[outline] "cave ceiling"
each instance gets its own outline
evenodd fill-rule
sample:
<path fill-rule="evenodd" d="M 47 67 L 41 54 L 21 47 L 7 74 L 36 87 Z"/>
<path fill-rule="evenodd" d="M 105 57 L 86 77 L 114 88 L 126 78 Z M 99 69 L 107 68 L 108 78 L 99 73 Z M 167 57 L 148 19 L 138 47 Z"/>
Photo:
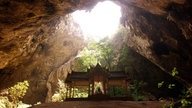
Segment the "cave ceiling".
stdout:
<path fill-rule="evenodd" d="M 70 13 L 82 9 L 90 11 L 96 3 L 103 0 L 0 0 L 0 78 L 2 82 L 0 82 L 0 88 L 4 88 L 11 85 L 17 81 L 21 81 L 28 78 L 34 86 L 30 88 L 30 93 L 36 92 L 36 95 L 40 94 L 42 95 L 33 99 L 35 101 L 44 99 L 47 95 L 47 87 L 50 92 L 53 81 L 53 78 L 60 76 L 64 77 L 67 76 L 58 72 L 58 69 L 68 71 L 70 70 L 67 63 L 77 55 L 78 51 L 84 47 L 81 31 L 75 23 L 68 21 L 71 21 Z M 191 41 L 192 37 L 192 4 L 190 0 L 111 0 L 121 6 L 122 12 L 121 24 L 132 32 L 128 40 L 127 45 L 159 67 L 165 72 L 169 72 L 173 67 L 177 67 L 181 72 L 181 76 L 177 79 L 188 84 L 192 84 L 191 71 L 190 73 L 192 62 L 192 45 Z M 53 71 L 58 74 L 52 74 Z M 52 83 L 46 83 L 50 81 Z"/>

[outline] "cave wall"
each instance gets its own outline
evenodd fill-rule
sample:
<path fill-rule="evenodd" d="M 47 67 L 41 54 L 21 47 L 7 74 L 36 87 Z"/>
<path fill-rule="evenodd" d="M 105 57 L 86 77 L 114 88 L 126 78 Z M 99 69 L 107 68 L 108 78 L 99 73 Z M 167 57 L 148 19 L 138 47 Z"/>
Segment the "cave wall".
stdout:
<path fill-rule="evenodd" d="M 176 67 L 179 71 L 179 76 L 178 80 L 184 84 L 190 86 L 191 82 L 192 82 L 191 63 L 192 58 L 191 41 L 192 31 L 190 26 L 192 22 L 191 17 L 191 2 L 187 1 L 183 4 L 181 4 L 171 3 L 165 7 L 165 9 L 167 13 L 159 15 L 160 14 L 154 14 L 140 8 L 133 6 L 130 5 L 124 8 L 122 21 L 124 25 L 131 33 L 128 38 L 127 45 L 129 46 L 155 64 L 160 68 L 169 74 L 173 68 L 174 67 Z"/>
<path fill-rule="evenodd" d="M 79 26 L 74 23 L 70 23 L 70 15 L 66 15 L 78 9 L 85 9 L 89 10 L 99 1 L 104 1 L 102 0 L 27 0 L 0 0 L 0 80 L 1 78 L 0 89 L 3 89 L 12 85 L 18 81 L 29 80 L 31 86 L 24 100 L 29 103 L 35 103 L 39 101 L 44 102 L 46 97 L 50 96 L 54 88 L 57 77 L 62 79 L 66 77 L 66 73 L 70 71 L 70 61 L 84 45 L 80 30 L 72 27 Z M 149 60 L 164 71 L 168 73 L 172 70 L 173 67 L 177 67 L 179 71 L 179 80 L 190 85 L 192 80 L 191 73 L 191 59 L 192 47 L 191 43 L 192 27 L 191 1 L 189 0 L 122 0 L 120 1 L 114 1 L 118 4 L 121 5 L 123 14 L 121 22 L 131 33 L 128 38 L 127 45 L 134 49 L 137 52 Z"/>
<path fill-rule="evenodd" d="M 178 96 L 182 94 L 182 92 L 185 88 L 182 84 L 171 76 L 166 74 L 163 70 L 146 58 L 139 54 L 135 51 L 131 49 L 130 49 L 129 53 L 128 53 L 133 60 L 132 59 L 131 65 L 132 71 L 129 71 L 129 75 L 132 76 L 131 80 L 132 82 L 130 83 L 134 83 L 134 81 L 140 82 L 141 81 L 145 82 L 146 84 L 144 87 L 145 92 L 147 92 L 151 94 L 156 98 L 153 99 L 166 98 L 170 97 L 174 98 L 178 98 Z M 162 82 L 162 81 L 164 82 L 163 86 L 160 88 L 158 88 L 158 83 Z M 171 89 L 168 88 L 169 83 L 170 84 L 175 84 L 175 86 Z"/>
<path fill-rule="evenodd" d="M 109 39 L 109 44 L 111 44 L 113 48 L 114 53 L 117 54 L 114 58 L 118 58 L 117 61 L 116 60 L 118 67 L 117 65 L 118 70 L 122 70 L 125 69 L 130 79 L 129 84 L 134 84 L 140 82 L 145 82 L 146 84 L 143 88 L 142 92 L 146 93 L 147 94 L 145 99 L 143 100 L 153 100 L 161 98 L 168 98 L 166 97 L 178 98 L 178 97 L 185 88 L 182 83 L 170 75 L 168 75 L 165 71 L 158 67 L 159 66 L 151 62 L 152 61 L 148 59 L 139 53 L 132 47 L 127 46 L 127 48 L 128 49 L 124 50 L 125 45 L 129 44 L 129 46 L 130 44 L 126 42 L 129 40 L 132 35 L 130 30 L 125 33 L 125 30 L 128 30 L 123 27 L 121 28 L 124 30 L 120 30 L 124 32 L 121 32 L 117 33 L 110 41 Z M 121 62 L 122 58 L 118 55 L 124 52 L 123 54 L 125 57 L 125 52 L 126 50 L 126 60 L 128 60 L 124 63 Z M 162 82 L 163 80 L 165 82 L 161 88 L 158 88 L 158 83 Z M 176 86 L 171 89 L 168 88 L 169 83 L 170 84 L 176 84 L 174 85 Z M 152 97 L 150 97 L 148 93 L 149 93 L 154 96 Z M 127 34 L 128 37 L 125 37 L 125 34 Z"/>
<path fill-rule="evenodd" d="M 70 15 L 65 15 L 72 11 L 73 7 L 75 7 L 74 1 L 56 1 L 41 0 L 43 1 L 35 0 L 15 0 L 11 1 L 7 0 L 1 0 L 0 3 L 0 80 L 1 78 L 0 86 L 0 90 L 4 89 L 13 85 L 19 81 L 28 80 L 30 86 L 28 90 L 26 95 L 23 100 L 27 103 L 45 102 L 46 97 L 50 87 L 54 86 L 54 84 L 51 84 L 48 89 L 47 84 L 48 79 L 50 83 L 51 77 L 56 70 L 61 67 L 67 62 L 74 57 L 75 57 L 79 50 L 84 47 L 84 43 L 83 37 L 81 31 L 79 27 L 73 20 Z M 62 71 L 63 76 L 54 76 L 55 79 L 60 78 L 64 78 L 68 71 Z"/>
<path fill-rule="evenodd" d="M 77 55 L 78 51 L 84 47 L 84 42 L 82 34 L 79 26 L 75 23 L 70 15 L 69 15 L 59 17 L 52 22 L 49 22 L 49 25 L 42 26 L 40 30 L 31 34 L 26 38 L 30 38 L 27 40 L 23 39 L 17 41 L 19 42 L 27 41 L 26 46 L 22 46 L 29 52 L 24 52 L 20 56 L 16 57 L 14 63 L 18 63 L 12 67 L 12 64 L 8 65 L 8 67 L 1 69 L 1 74 L 0 78 L 2 79 L 0 85 L 1 89 L 9 87 L 19 81 L 28 80 L 30 86 L 28 90 L 26 95 L 23 100 L 28 103 L 44 102 L 47 96 L 47 92 L 54 88 L 57 83 L 58 79 L 64 80 L 68 72 L 70 72 L 70 65 L 65 65 Z M 64 65 L 66 70 L 60 70 Z M 60 72 L 60 75 L 55 75 L 55 72 Z M 27 35 L 26 33 L 21 36 Z"/>

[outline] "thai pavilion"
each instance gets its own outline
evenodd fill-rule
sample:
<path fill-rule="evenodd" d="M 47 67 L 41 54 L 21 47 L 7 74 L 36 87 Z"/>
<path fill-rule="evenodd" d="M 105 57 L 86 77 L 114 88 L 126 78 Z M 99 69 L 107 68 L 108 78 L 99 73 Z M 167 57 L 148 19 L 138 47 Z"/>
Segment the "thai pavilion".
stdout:
<path fill-rule="evenodd" d="M 110 71 L 107 69 L 102 67 L 98 64 L 94 67 L 89 67 L 91 68 L 86 71 L 88 72 L 77 72 L 73 71 L 70 73 L 69 73 L 65 82 L 67 86 L 67 93 L 66 98 L 74 98 L 74 91 L 73 91 L 75 87 L 79 87 L 79 86 L 83 87 L 87 87 L 88 88 L 87 91 L 89 97 L 97 94 L 108 95 L 109 90 L 111 87 L 118 86 L 123 88 L 125 93 L 127 93 L 128 82 L 129 80 L 128 75 L 123 71 Z"/>

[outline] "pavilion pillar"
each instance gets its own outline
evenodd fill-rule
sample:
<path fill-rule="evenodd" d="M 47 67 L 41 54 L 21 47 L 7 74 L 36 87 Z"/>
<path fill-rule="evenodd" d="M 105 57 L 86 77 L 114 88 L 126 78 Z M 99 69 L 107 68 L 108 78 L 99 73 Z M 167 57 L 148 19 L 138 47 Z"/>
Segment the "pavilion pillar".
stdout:
<path fill-rule="evenodd" d="M 70 83 L 67 89 L 67 98 L 71 98 L 70 97 L 69 93 L 70 95 L 70 89 L 71 85 Z"/>
<path fill-rule="evenodd" d="M 74 85 L 72 88 L 72 98 L 74 98 L 74 93 L 75 95 L 74 90 Z"/>
<path fill-rule="evenodd" d="M 92 95 L 94 95 L 94 80 L 92 83 Z"/>
<path fill-rule="evenodd" d="M 102 86 L 103 84 L 104 94 L 106 94 L 106 85 L 104 81 L 103 83 Z"/>
<path fill-rule="evenodd" d="M 107 96 L 108 86 L 108 79 L 105 84 L 105 93 Z"/>
<path fill-rule="evenodd" d="M 105 94 L 109 95 L 109 80 L 107 80 L 107 85 L 106 87 L 107 93 Z"/>
<path fill-rule="evenodd" d="M 71 98 L 72 86 L 70 86 L 69 93 L 69 98 Z"/>
<path fill-rule="evenodd" d="M 124 88 L 125 86 L 125 93 L 127 97 L 128 94 L 128 84 L 126 80 L 124 80 L 125 82 Z"/>
<path fill-rule="evenodd" d="M 88 96 L 90 96 L 90 84 L 89 82 L 88 89 Z"/>
<path fill-rule="evenodd" d="M 65 97 L 67 100 L 68 96 L 68 91 L 69 85 L 67 83 L 67 87 L 66 94 L 65 93 L 66 97 Z"/>

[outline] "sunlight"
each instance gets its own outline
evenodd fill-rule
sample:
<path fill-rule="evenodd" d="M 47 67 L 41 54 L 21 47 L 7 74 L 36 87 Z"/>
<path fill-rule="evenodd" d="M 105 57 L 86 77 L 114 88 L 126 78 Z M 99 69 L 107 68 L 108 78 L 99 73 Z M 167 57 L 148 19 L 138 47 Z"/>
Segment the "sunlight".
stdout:
<path fill-rule="evenodd" d="M 110 1 L 106 1 L 104 2 L 100 2 L 90 11 L 92 12 L 87 12 L 84 10 L 79 11 L 75 11 L 72 15 L 74 19 L 80 26 L 83 32 L 85 40 L 86 39 L 93 39 L 97 41 L 101 40 L 102 39 L 107 36 L 111 36 L 112 34 L 116 33 L 117 30 L 119 26 L 121 14 L 121 7 L 116 4 Z"/>

